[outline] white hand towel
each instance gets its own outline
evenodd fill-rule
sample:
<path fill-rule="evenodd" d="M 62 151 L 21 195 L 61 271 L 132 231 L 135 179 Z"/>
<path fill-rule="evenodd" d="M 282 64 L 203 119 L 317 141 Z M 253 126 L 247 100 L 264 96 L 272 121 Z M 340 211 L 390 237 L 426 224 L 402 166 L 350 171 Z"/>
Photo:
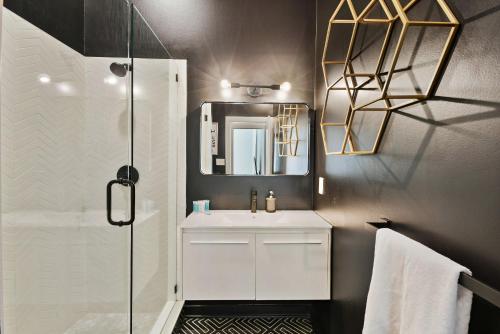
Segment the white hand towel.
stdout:
<path fill-rule="evenodd" d="M 377 231 L 374 264 L 366 308 L 363 334 L 467 334 L 473 293 L 457 284 L 461 272 L 471 274 L 470 270 L 460 265 L 417 242 L 389 229 L 381 229 Z"/>

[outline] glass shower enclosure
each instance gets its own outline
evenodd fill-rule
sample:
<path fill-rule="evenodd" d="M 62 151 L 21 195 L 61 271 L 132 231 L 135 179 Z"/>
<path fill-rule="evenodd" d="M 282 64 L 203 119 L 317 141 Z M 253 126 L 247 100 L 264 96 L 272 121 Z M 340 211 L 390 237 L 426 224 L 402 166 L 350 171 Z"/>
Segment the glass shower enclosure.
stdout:
<path fill-rule="evenodd" d="M 85 56 L 62 43 L 5 8 L 2 13 L 0 142 L 1 200 L 1 270 L 2 334 L 79 334 L 160 333 L 175 301 L 176 267 L 176 225 L 186 203 L 178 186 L 184 186 L 179 175 L 179 157 L 183 144 L 182 93 L 185 88 L 185 63 L 172 58 L 134 5 L 121 0 L 106 0 L 103 6 L 112 4 L 113 11 L 105 11 L 110 17 L 102 34 L 95 37 L 106 39 L 109 56 Z"/>

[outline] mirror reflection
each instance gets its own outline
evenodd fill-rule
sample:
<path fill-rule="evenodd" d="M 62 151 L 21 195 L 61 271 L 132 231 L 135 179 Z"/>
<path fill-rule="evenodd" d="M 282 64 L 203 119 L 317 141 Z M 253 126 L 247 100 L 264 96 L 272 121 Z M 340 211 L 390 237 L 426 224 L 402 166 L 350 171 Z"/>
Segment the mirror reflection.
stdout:
<path fill-rule="evenodd" d="M 307 175 L 309 170 L 310 134 L 310 127 L 312 114 L 306 104 L 254 103 L 236 103 L 209 102 L 202 104 L 200 124 L 200 161 L 201 173 L 209 175 L 215 174 L 226 175 L 256 175 L 260 176 L 281 175 Z"/>

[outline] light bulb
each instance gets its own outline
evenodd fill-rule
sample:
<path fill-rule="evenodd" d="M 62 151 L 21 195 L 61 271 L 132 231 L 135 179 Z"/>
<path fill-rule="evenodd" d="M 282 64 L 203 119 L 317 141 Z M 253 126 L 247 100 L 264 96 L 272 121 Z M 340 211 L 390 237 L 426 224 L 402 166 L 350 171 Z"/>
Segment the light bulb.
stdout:
<path fill-rule="evenodd" d="M 38 77 L 39 81 L 44 84 L 50 83 L 51 81 L 51 79 L 49 75 L 45 74 L 40 74 Z"/>
<path fill-rule="evenodd" d="M 287 92 L 291 90 L 291 86 L 290 82 L 285 82 L 280 85 L 280 90 Z"/>
<path fill-rule="evenodd" d="M 232 88 L 231 87 L 231 82 L 225 79 L 224 79 L 222 80 L 221 80 L 220 84 L 221 88 L 226 89 Z"/>

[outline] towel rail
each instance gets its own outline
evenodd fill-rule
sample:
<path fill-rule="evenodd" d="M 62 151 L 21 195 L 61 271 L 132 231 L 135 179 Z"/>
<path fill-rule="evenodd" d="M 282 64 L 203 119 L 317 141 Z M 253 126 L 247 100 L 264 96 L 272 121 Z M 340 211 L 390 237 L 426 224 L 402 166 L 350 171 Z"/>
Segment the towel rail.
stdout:
<path fill-rule="evenodd" d="M 476 295 L 496 306 L 500 308 L 500 291 L 495 289 L 473 277 L 465 273 L 461 273 L 459 279 L 459 284 L 472 292 Z M 382 218 L 383 222 L 368 222 L 366 223 L 378 229 L 381 228 L 390 228 L 392 224 L 392 221 L 386 218 Z"/>

